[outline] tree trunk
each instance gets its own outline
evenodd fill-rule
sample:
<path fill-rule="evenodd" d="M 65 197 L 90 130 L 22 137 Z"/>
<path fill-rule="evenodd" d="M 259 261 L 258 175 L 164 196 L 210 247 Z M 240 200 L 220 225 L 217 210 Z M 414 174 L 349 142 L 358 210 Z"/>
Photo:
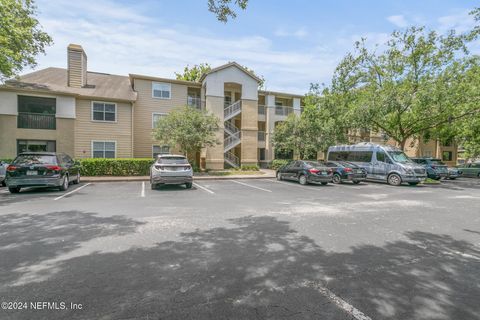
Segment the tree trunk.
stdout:
<path fill-rule="evenodd" d="M 405 151 L 405 146 L 407 139 L 408 138 L 404 138 L 404 139 L 400 141 L 396 141 L 399 143 L 400 147 L 401 150 L 404 151 Z"/>

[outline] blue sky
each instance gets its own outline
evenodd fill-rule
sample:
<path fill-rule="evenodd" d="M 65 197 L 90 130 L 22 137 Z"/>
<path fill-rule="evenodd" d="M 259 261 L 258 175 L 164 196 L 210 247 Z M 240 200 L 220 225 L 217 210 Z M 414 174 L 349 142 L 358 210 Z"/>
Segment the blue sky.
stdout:
<path fill-rule="evenodd" d="M 222 24 L 207 9 L 207 0 L 159 0 L 137 1 L 85 0 L 79 1 L 37 0 L 40 21 L 46 31 L 53 37 L 55 44 L 47 49 L 47 56 L 40 56 L 37 69 L 53 66 L 66 68 L 66 48 L 69 43 L 81 44 L 87 52 L 89 70 L 117 74 L 136 73 L 155 76 L 173 78 L 175 71 L 181 71 L 184 66 L 208 62 L 214 67 L 230 61 L 236 61 L 253 69 L 266 78 L 266 90 L 283 91 L 302 94 L 306 92 L 311 82 L 328 83 L 338 62 L 352 47 L 354 42 L 364 36 L 371 44 L 384 43 L 391 31 L 413 25 L 422 25 L 442 33 L 452 28 L 462 31 L 472 28 L 474 21 L 468 14 L 470 10 L 479 5 L 478 1 L 446 0 L 409 0 L 373 1 L 338 0 L 334 1 L 280 0 L 250 0 L 246 11 L 239 12 L 237 19 Z"/>

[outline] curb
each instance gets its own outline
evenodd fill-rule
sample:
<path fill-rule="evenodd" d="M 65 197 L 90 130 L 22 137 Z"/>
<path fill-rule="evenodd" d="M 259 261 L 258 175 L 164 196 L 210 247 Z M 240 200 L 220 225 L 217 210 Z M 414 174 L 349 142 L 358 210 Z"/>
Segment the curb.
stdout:
<path fill-rule="evenodd" d="M 149 177 L 82 177 L 81 180 L 83 182 L 87 182 L 91 183 L 96 182 L 126 182 L 145 181 L 149 181 Z M 260 175 L 258 176 L 203 176 L 194 177 L 194 181 L 205 180 L 220 180 L 251 179 L 270 179 L 275 178 L 275 176 L 267 175 Z"/>

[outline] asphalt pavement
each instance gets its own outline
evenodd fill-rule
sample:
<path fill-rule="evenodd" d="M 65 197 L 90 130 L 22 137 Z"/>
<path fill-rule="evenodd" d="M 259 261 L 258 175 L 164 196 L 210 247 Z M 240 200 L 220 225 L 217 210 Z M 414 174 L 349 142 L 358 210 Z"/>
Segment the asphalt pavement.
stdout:
<path fill-rule="evenodd" d="M 338 319 L 480 319 L 480 179 L 461 179 L 432 186 L 408 186 L 394 187 L 378 183 L 302 186 L 296 183 L 265 179 L 196 181 L 192 189 L 174 185 L 152 190 L 147 182 L 81 183 L 64 192 L 48 189 L 28 189 L 18 194 L 9 194 L 5 188 L 0 188 L 0 319 Z"/>

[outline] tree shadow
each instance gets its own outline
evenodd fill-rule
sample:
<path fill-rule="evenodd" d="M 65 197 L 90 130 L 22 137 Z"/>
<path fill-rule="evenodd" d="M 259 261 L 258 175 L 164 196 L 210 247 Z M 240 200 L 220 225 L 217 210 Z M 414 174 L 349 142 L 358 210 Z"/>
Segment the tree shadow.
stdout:
<path fill-rule="evenodd" d="M 269 216 L 248 217 L 229 220 L 231 228 L 221 227 L 181 234 L 180 240 L 159 243 L 150 248 L 134 248 L 118 253 L 94 253 L 58 262 L 54 267 L 57 271 L 46 280 L 2 288 L 0 294 L 6 300 L 15 298 L 30 301 L 58 300 L 84 304 L 83 310 L 6 312 L 7 319 L 184 319 L 352 319 L 352 315 L 344 310 L 319 288 L 326 288 L 373 319 L 478 319 L 480 289 L 479 280 L 480 250 L 469 242 L 456 240 L 449 236 L 416 231 L 405 233 L 406 240 L 387 243 L 383 246 L 364 245 L 352 247 L 350 252 L 326 252 L 310 238 L 298 234 L 288 223 Z M 49 235 L 50 229 L 41 227 L 32 237 L 27 233 L 19 237 L 21 243 L 40 242 Z M 117 223 L 118 228 L 130 232 L 131 224 L 125 221 Z M 52 247 L 52 254 L 65 249 Z M 17 232 L 6 242 L 15 242 Z M 69 225 L 68 219 L 56 226 Z M 1 270 L 11 271 L 8 263 Z M 97 230 L 86 234 L 99 236 Z M 81 240 L 81 235 L 73 243 Z"/>

